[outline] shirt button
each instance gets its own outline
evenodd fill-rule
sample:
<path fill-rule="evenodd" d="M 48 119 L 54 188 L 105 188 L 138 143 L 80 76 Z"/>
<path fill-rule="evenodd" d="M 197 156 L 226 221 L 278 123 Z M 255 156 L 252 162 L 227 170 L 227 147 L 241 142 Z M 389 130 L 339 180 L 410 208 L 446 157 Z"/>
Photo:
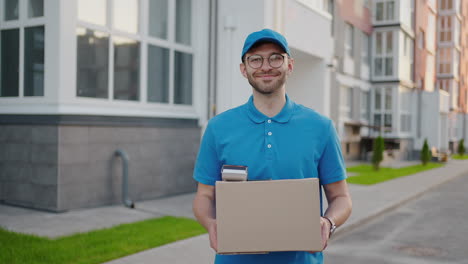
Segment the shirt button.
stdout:
<path fill-rule="evenodd" d="M 271 123 L 272 121 L 270 119 L 266 122 Z"/>
<path fill-rule="evenodd" d="M 273 146 L 270 144 L 268 144 L 267 147 L 270 148 Z"/>
<path fill-rule="evenodd" d="M 272 132 L 268 132 L 268 136 L 271 136 L 272 134 Z"/>

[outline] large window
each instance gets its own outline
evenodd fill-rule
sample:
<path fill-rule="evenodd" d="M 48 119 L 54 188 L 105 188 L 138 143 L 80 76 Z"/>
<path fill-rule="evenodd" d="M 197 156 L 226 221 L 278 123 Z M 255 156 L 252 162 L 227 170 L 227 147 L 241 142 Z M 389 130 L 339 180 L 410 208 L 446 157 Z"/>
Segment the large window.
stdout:
<path fill-rule="evenodd" d="M 390 21 L 394 20 L 395 16 L 395 1 L 393 0 L 376 0 L 375 3 L 375 20 L 378 22 Z"/>
<path fill-rule="evenodd" d="M 452 41 L 452 17 L 450 16 L 440 16 L 439 19 L 439 41 L 442 42 L 448 42 Z"/>
<path fill-rule="evenodd" d="M 437 73 L 440 74 L 449 74 L 451 73 L 452 55 L 452 48 L 439 48 L 437 55 L 438 57 Z"/>
<path fill-rule="evenodd" d="M 144 9 L 141 2 L 133 0 L 78 0 L 78 19 L 77 40 L 78 44 L 77 57 L 77 96 L 119 100 L 142 101 L 151 103 L 183 105 L 193 105 L 193 55 L 192 40 L 193 36 L 192 27 L 192 0 L 154 0 L 145 2 Z"/>
<path fill-rule="evenodd" d="M 388 133 L 392 131 L 392 109 L 393 111 L 392 102 L 392 87 L 376 87 L 374 90 L 374 108 L 373 125 L 380 130 Z"/>
<path fill-rule="evenodd" d="M 393 31 L 386 31 L 384 32 L 375 32 L 375 44 L 376 42 L 374 53 L 375 51 L 374 62 L 374 77 L 393 76 Z"/>
<path fill-rule="evenodd" d="M 44 67 L 45 31 L 43 15 L 44 15 L 44 7 L 43 0 L 29 0 L 21 3 L 25 3 L 27 8 L 25 11 L 21 11 L 20 6 L 20 0 L 6 0 L 0 1 L 3 18 L 0 22 L 0 97 L 44 96 Z"/>
<path fill-rule="evenodd" d="M 411 107 L 410 109 L 411 103 L 411 93 L 406 89 L 405 89 L 401 91 L 400 96 L 400 132 L 411 132 Z"/>

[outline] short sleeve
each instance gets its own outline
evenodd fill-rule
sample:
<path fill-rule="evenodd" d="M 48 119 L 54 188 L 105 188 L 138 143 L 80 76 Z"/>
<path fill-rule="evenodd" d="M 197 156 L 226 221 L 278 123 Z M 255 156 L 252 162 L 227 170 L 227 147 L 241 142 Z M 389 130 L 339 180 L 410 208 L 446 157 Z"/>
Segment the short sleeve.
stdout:
<path fill-rule="evenodd" d="M 200 147 L 195 166 L 193 177 L 197 182 L 208 185 L 215 185 L 216 181 L 221 179 L 220 173 L 221 165 L 217 153 L 215 136 L 214 135 L 212 126 L 209 122 L 202 139 Z"/>
<path fill-rule="evenodd" d="M 328 138 L 325 142 L 323 152 L 319 160 L 318 171 L 321 184 L 323 185 L 335 182 L 346 179 L 346 174 L 345 165 L 341 150 L 341 145 L 335 128 L 329 119 L 326 138 Z"/>

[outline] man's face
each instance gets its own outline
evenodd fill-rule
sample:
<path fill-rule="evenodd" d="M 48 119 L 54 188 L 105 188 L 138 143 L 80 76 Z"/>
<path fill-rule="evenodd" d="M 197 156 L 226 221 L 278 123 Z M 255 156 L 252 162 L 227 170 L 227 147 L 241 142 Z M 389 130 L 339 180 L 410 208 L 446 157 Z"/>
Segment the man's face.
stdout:
<path fill-rule="evenodd" d="M 293 60 L 287 56 L 287 54 L 277 45 L 273 43 L 265 43 L 249 51 L 245 56 L 246 60 L 249 56 L 255 55 L 259 55 L 263 57 L 263 65 L 257 69 L 252 68 L 246 61 L 240 64 L 240 69 L 244 77 L 246 77 L 251 86 L 259 93 L 265 95 L 273 94 L 275 92 L 283 88 L 287 78 L 292 71 L 293 67 Z M 270 66 L 268 59 L 271 55 L 276 53 L 285 55 L 283 64 L 278 68 L 274 68 Z"/>

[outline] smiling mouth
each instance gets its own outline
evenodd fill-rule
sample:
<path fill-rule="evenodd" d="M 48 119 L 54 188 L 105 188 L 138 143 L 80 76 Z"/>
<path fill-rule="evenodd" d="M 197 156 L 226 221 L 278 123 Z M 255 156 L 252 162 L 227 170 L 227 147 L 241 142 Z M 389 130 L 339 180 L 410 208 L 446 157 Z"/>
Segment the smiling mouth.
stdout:
<path fill-rule="evenodd" d="M 263 80 L 269 80 L 273 79 L 277 77 L 277 75 L 272 74 L 268 74 L 266 75 L 257 75 L 256 77 Z"/>

